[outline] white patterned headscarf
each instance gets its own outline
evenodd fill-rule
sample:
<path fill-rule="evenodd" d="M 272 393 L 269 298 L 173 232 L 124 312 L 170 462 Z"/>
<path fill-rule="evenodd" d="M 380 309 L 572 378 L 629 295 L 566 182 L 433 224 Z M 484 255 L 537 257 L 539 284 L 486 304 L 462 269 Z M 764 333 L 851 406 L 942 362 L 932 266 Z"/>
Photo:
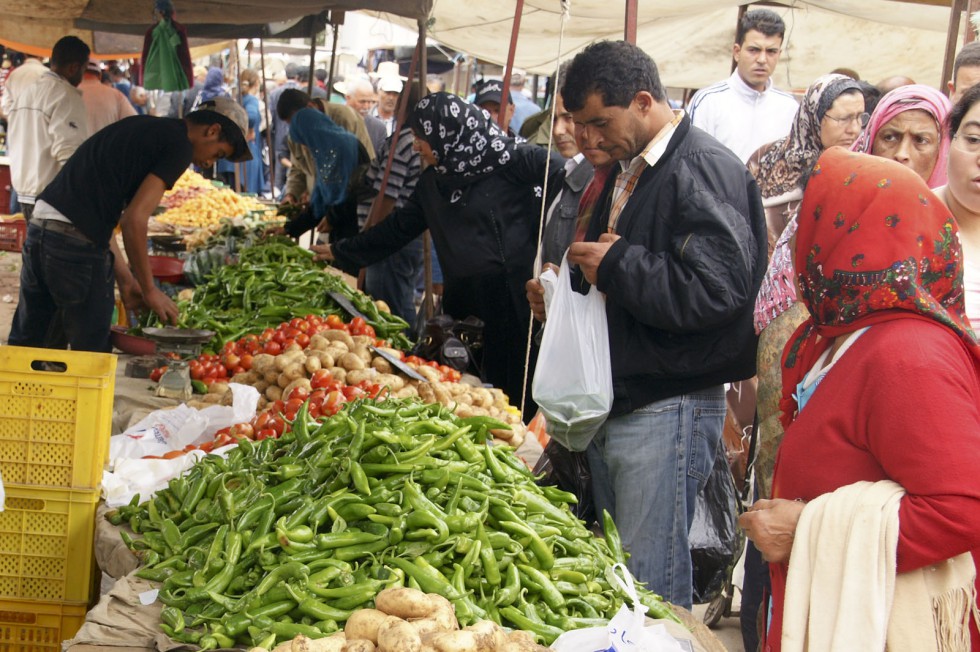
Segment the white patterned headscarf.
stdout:
<path fill-rule="evenodd" d="M 440 92 L 426 96 L 416 105 L 411 126 L 414 132 L 426 141 L 436 154 L 437 162 L 435 169 L 439 174 L 467 176 L 476 176 L 490 173 L 513 161 L 517 143 L 492 122 L 484 110 L 450 93 Z"/>

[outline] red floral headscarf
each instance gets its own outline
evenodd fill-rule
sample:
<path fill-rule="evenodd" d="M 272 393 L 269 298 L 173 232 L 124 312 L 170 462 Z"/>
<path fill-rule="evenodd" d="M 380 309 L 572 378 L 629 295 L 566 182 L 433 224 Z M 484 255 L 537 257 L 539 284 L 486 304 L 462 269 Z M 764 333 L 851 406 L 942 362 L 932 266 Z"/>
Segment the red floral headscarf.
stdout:
<path fill-rule="evenodd" d="M 798 384 L 835 337 L 875 324 L 896 319 L 924 319 L 939 322 L 957 333 L 980 365 L 980 347 L 965 315 L 962 258 L 957 226 L 947 207 L 928 188 L 923 180 L 912 170 L 888 159 L 850 152 L 838 146 L 824 152 L 813 171 L 799 211 L 795 253 L 801 300 L 807 307 L 811 317 L 799 327 L 787 343 L 783 356 L 782 422 L 788 428 L 798 409 L 793 395 Z"/>

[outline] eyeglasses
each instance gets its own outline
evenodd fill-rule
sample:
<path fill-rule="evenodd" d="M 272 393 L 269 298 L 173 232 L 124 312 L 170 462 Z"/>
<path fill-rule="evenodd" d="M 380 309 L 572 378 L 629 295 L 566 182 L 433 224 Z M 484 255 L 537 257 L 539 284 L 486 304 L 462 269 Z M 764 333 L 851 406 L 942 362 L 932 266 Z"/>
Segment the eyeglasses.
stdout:
<path fill-rule="evenodd" d="M 866 112 L 858 114 L 855 114 L 848 116 L 837 118 L 826 113 L 824 117 L 834 121 L 839 125 L 846 125 L 854 122 L 858 122 L 862 128 L 866 126 L 870 119 L 870 114 Z"/>
<path fill-rule="evenodd" d="M 952 143 L 955 148 L 966 153 L 975 154 L 980 153 L 980 135 L 970 134 L 961 134 L 957 133 L 952 136 Z"/>

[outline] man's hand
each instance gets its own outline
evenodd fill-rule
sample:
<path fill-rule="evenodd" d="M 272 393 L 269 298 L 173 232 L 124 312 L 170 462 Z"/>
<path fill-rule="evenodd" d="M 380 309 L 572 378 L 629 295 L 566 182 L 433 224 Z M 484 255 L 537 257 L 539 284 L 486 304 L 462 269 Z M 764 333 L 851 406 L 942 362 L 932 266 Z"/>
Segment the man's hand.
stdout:
<path fill-rule="evenodd" d="M 297 198 L 291 194 L 285 194 L 281 199 L 281 204 L 297 204 L 298 202 Z"/>
<path fill-rule="evenodd" d="M 167 295 L 157 288 L 152 288 L 149 292 L 144 295 L 144 301 L 148 307 L 156 313 L 163 323 L 168 324 L 176 324 L 179 317 L 179 310 L 176 305 Z"/>
<path fill-rule="evenodd" d="M 544 287 L 536 277 L 527 281 L 525 286 L 527 298 L 531 308 L 533 316 L 538 321 L 543 322 L 546 320 L 544 296 Z M 546 263 L 542 268 L 542 272 L 551 269 L 557 274 L 559 270 L 556 266 L 550 263 Z"/>
<path fill-rule="evenodd" d="M 567 258 L 569 263 L 578 265 L 587 281 L 592 285 L 596 285 L 597 269 L 607 252 L 621 236 L 615 234 L 605 233 L 600 236 L 598 242 L 575 242 L 570 245 Z"/>
<path fill-rule="evenodd" d="M 319 261 L 334 261 L 334 255 L 330 244 L 314 244 L 311 248 L 315 255 L 314 260 Z"/>
<path fill-rule="evenodd" d="M 120 296 L 124 306 L 128 312 L 138 312 L 144 307 L 143 296 L 142 292 L 138 283 L 134 281 L 127 283 L 118 283 Z"/>
<path fill-rule="evenodd" d="M 321 233 L 328 233 L 331 231 L 332 227 L 328 219 L 324 217 L 317 226 L 316 230 Z"/>
<path fill-rule="evenodd" d="M 755 502 L 748 510 L 739 517 L 738 524 L 745 532 L 747 537 L 751 539 L 766 561 L 777 563 L 786 563 L 789 559 L 799 518 L 805 506 L 803 502 L 782 499 L 768 500 L 763 499 Z"/>

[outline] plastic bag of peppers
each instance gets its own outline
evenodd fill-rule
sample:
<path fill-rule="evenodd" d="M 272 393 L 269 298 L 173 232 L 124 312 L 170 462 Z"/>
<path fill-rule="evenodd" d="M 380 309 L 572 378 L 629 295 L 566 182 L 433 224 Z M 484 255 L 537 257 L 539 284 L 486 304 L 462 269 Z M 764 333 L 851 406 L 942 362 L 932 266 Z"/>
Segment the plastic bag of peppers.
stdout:
<path fill-rule="evenodd" d="M 488 444 L 488 430 L 508 427 L 487 417 L 458 418 L 442 406 L 406 400 L 350 402 L 341 412 L 320 420 L 310 419 L 304 406 L 281 439 L 244 440 L 224 458 L 210 454 L 149 501 L 120 508 L 107 516 L 116 524 L 127 522 L 138 537 L 122 536 L 144 563 L 138 576 L 162 583 L 159 598 L 165 605 L 162 628 L 169 637 L 207 649 L 237 645 L 266 645 L 303 634 L 314 639 L 339 630 L 354 609 L 372 606 L 374 596 L 385 587 L 404 584 L 450 599 L 462 626 L 483 619 L 531 632 L 545 645 L 569 629 L 605 624 L 625 599 L 609 578 L 612 564 L 625 558 L 611 519 L 606 519 L 606 539 L 595 537 L 567 508 L 575 497 L 552 487 L 540 487 L 511 448 Z M 639 591 L 652 617 L 675 619 L 668 605 L 650 591 Z"/>

